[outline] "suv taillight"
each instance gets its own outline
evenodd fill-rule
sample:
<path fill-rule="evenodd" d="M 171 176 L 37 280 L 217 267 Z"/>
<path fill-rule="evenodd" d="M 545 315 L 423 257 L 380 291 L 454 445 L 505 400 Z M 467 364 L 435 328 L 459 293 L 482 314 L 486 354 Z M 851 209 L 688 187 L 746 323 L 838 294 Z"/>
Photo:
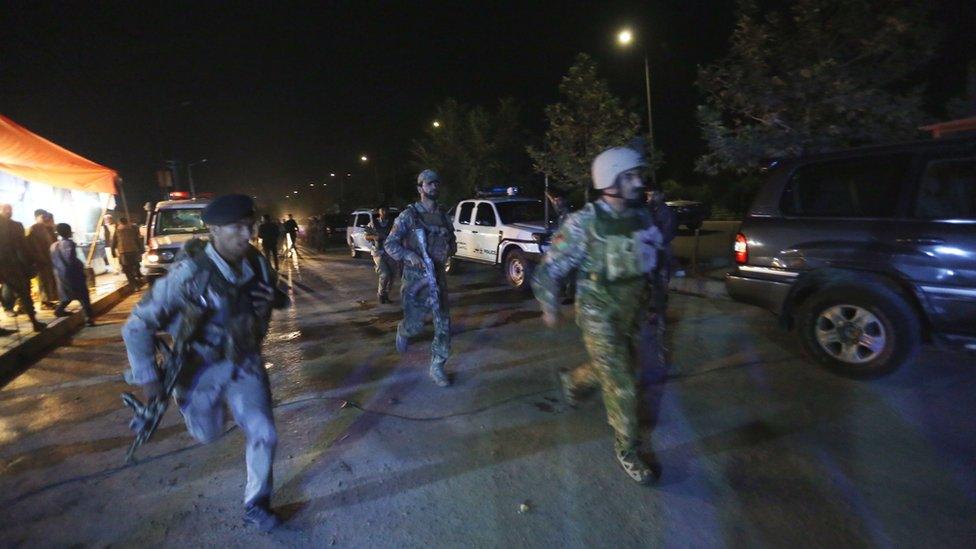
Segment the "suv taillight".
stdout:
<path fill-rule="evenodd" d="M 735 239 L 734 250 L 735 262 L 740 265 L 748 263 L 748 244 L 746 236 L 742 233 L 738 233 Z"/>

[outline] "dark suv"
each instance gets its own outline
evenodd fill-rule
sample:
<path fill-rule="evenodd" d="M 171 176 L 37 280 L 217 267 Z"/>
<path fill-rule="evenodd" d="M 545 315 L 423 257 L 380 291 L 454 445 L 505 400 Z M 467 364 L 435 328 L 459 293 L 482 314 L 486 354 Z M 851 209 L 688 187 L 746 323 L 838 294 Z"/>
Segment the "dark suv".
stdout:
<path fill-rule="evenodd" d="M 726 287 L 733 299 L 763 306 L 779 314 L 786 328 L 795 328 L 804 350 L 816 360 L 838 372 L 856 377 L 884 374 L 913 359 L 923 342 L 976 351 L 976 137 L 858 149 L 776 162 L 745 219 L 734 246 L 735 271 L 727 274 Z"/>

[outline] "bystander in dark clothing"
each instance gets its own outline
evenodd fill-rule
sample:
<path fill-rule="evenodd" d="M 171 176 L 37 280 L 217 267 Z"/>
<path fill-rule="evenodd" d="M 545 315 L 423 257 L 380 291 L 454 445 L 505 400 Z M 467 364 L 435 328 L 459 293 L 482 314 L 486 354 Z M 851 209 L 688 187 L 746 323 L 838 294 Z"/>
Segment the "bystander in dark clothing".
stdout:
<path fill-rule="evenodd" d="M 273 262 L 275 270 L 279 270 L 278 248 L 280 233 L 279 224 L 271 219 L 269 215 L 264 215 L 261 223 L 258 228 L 258 236 L 261 241 L 261 247 L 266 257 Z"/>
<path fill-rule="evenodd" d="M 71 238 L 72 232 L 70 225 L 61 222 L 57 227 L 57 233 L 62 239 L 51 246 L 50 253 L 59 284 L 60 301 L 55 311 L 55 315 L 60 317 L 70 315 L 65 310 L 70 302 L 76 300 L 81 303 L 89 326 L 94 326 L 94 314 L 92 310 L 83 264 L 77 256 L 76 245 Z"/>
<path fill-rule="evenodd" d="M 40 209 L 35 212 L 35 224 L 30 227 L 27 236 L 27 244 L 30 258 L 37 273 L 41 309 L 53 309 L 58 300 L 58 292 L 57 285 L 50 256 L 50 246 L 58 240 L 53 229 L 53 215 Z"/>
<path fill-rule="evenodd" d="M 300 257 L 296 246 L 299 229 L 297 222 L 293 218 L 292 214 L 288 214 L 288 218 L 285 222 L 284 227 L 287 234 L 289 242 L 288 243 L 289 247 L 286 251 L 286 255 L 287 255 L 294 251 L 296 258 Z"/>
<path fill-rule="evenodd" d="M 33 275 L 33 266 L 27 246 L 23 224 L 12 220 L 12 207 L 8 204 L 1 204 L 0 209 L 0 282 L 3 286 L 4 300 L 4 306 L 9 316 L 17 316 L 13 309 L 15 300 L 19 298 L 21 310 L 27 314 L 35 331 L 41 331 L 46 325 L 37 321 L 30 290 L 30 279 Z"/>
<path fill-rule="evenodd" d="M 134 286 L 139 286 L 142 280 L 141 267 L 141 256 L 144 250 L 142 240 L 137 227 L 129 223 L 127 217 L 121 217 L 112 237 L 111 244 L 114 256 L 118 257 L 121 268 L 129 283 Z"/>

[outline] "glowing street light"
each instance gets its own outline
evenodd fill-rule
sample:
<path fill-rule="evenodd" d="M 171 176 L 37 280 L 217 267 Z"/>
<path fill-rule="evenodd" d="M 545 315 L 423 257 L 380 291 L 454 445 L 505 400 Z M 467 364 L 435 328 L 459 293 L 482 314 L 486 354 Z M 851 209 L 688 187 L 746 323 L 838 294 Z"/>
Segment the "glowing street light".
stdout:
<path fill-rule="evenodd" d="M 435 120 L 434 120 L 432 124 L 433 127 L 435 128 L 439 128 L 441 125 L 439 121 Z"/>
<path fill-rule="evenodd" d="M 366 155 L 362 155 L 360 158 L 360 161 L 365 162 L 369 161 L 368 160 L 368 157 Z"/>
<path fill-rule="evenodd" d="M 298 191 L 297 190 L 293 190 L 292 193 L 294 194 L 298 194 Z"/>
<path fill-rule="evenodd" d="M 330 177 L 336 177 L 336 174 L 334 173 L 330 173 Z"/>
<path fill-rule="evenodd" d="M 648 123 L 648 133 L 651 150 L 653 153 L 654 147 L 653 125 L 650 80 L 650 72 L 648 55 L 645 46 L 644 55 L 645 89 L 646 95 Z M 617 33 L 617 43 L 623 47 L 629 47 L 634 40 L 633 32 L 629 29 L 623 29 Z M 656 188 L 656 170 L 652 169 L 651 174 L 652 183 Z"/>

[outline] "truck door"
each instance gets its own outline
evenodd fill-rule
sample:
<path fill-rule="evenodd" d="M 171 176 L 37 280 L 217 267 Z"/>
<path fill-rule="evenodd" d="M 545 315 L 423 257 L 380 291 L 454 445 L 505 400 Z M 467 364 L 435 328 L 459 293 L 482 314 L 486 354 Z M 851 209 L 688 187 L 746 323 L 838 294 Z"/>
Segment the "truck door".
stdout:
<path fill-rule="evenodd" d="M 488 202 L 482 202 L 478 204 L 474 221 L 474 237 L 475 249 L 474 251 L 476 259 L 493 263 L 497 263 L 498 246 L 500 241 L 499 230 L 497 227 L 497 217 L 493 203 Z"/>
<path fill-rule="evenodd" d="M 472 218 L 476 202 L 470 201 L 465 201 L 460 203 L 457 209 L 457 216 L 454 220 L 454 227 L 457 243 L 457 250 L 456 255 L 463 258 L 472 259 L 478 258 L 474 255 L 475 244 L 474 239 L 476 235 L 472 226 Z"/>

